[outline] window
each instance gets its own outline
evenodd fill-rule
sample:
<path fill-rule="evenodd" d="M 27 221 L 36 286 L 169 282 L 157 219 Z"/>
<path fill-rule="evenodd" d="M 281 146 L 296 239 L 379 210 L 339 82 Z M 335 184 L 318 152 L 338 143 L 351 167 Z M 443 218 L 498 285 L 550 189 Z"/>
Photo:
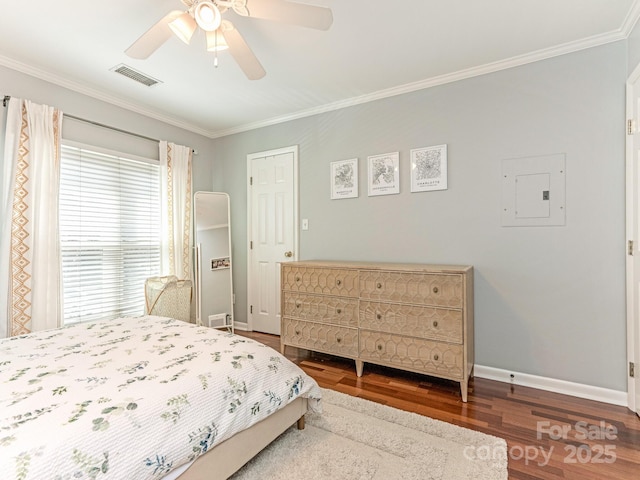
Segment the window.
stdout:
<path fill-rule="evenodd" d="M 63 324 L 100 319 L 111 319 L 123 316 L 138 316 L 144 313 L 144 283 L 147 277 L 159 275 L 161 250 L 160 229 L 160 168 L 157 161 L 133 158 L 82 146 L 66 144 L 62 146 L 60 192 L 60 242 L 62 265 L 63 303 Z"/>

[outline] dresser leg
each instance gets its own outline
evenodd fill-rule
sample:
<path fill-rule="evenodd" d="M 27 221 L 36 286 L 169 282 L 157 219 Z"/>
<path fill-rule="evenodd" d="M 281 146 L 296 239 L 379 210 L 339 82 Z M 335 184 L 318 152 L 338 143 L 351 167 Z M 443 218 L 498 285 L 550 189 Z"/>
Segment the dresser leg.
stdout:
<path fill-rule="evenodd" d="M 460 382 L 462 400 L 465 404 L 467 402 L 468 394 L 468 378 L 467 380 Z"/>
<path fill-rule="evenodd" d="M 280 352 L 282 355 L 285 355 L 285 351 L 286 345 L 283 343 L 281 343 L 281 347 Z"/>
<path fill-rule="evenodd" d="M 356 372 L 358 377 L 362 377 L 363 371 L 364 362 L 361 360 L 356 359 L 355 361 L 356 365 Z"/>

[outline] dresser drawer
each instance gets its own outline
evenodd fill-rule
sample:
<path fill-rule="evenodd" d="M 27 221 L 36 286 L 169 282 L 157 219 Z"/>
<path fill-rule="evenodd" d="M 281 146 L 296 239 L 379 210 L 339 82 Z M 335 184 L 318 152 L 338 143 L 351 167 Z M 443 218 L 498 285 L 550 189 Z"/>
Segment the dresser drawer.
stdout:
<path fill-rule="evenodd" d="M 456 275 L 391 272 L 361 270 L 359 278 L 360 290 L 360 298 L 367 300 L 375 300 L 421 304 L 458 308 L 462 308 L 463 292 L 463 283 L 461 275 Z"/>
<path fill-rule="evenodd" d="M 361 301 L 359 307 L 359 327 L 364 329 L 389 333 L 400 333 L 405 336 L 444 341 L 459 344 L 463 344 L 463 330 L 462 311 L 440 308 L 436 308 L 402 304 L 391 304 L 365 301 Z"/>
<path fill-rule="evenodd" d="M 463 346 L 458 344 L 452 344 L 388 334 L 361 329 L 359 347 L 361 360 L 400 368 L 417 372 L 422 372 L 456 380 L 463 378 Z"/>
<path fill-rule="evenodd" d="M 284 292 L 283 295 L 284 316 L 298 319 L 311 320 L 315 322 L 354 327 L 358 327 L 358 300 L 353 298 L 312 295 L 289 292 Z"/>
<path fill-rule="evenodd" d="M 318 323 L 286 318 L 282 321 L 282 334 L 284 344 L 321 352 L 329 353 L 354 358 L 358 356 L 358 329 Z"/>
<path fill-rule="evenodd" d="M 325 268 L 323 267 L 302 267 L 290 266 L 283 264 L 282 275 L 281 281 L 283 290 L 304 293 L 336 295 L 358 298 L 358 270 Z"/>

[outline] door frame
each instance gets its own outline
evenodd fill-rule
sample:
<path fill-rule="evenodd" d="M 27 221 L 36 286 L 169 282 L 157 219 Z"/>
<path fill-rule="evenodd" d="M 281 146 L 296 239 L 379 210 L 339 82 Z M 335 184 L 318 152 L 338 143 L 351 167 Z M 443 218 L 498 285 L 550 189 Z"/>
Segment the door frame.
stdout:
<path fill-rule="evenodd" d="M 640 412 L 640 405 L 637 405 L 637 386 L 639 382 L 637 378 L 640 374 L 640 366 L 638 360 L 640 356 L 640 318 L 636 318 L 636 288 L 637 276 L 640 272 L 635 272 L 635 264 L 633 256 L 625 252 L 626 282 L 626 309 L 627 331 L 627 366 L 633 362 L 636 369 L 635 377 L 631 377 L 627 367 L 626 372 L 627 378 L 628 408 L 635 412 Z M 634 199 L 636 195 L 635 188 L 640 189 L 640 184 L 636 185 L 634 177 L 634 148 L 640 149 L 640 145 L 634 145 L 634 135 L 627 132 L 625 136 L 626 142 L 625 148 L 626 216 L 626 238 L 625 247 L 628 248 L 628 241 L 634 241 L 634 254 L 639 254 L 640 238 L 637 238 L 635 225 L 636 219 L 640 214 L 635 205 Z M 633 120 L 637 131 L 640 122 L 639 115 L 634 115 L 635 100 L 636 96 L 640 97 L 640 92 L 636 92 L 633 86 L 640 78 L 640 65 L 638 65 L 627 79 L 626 86 L 626 128 L 628 120 Z"/>
<path fill-rule="evenodd" d="M 253 315 L 251 311 L 251 307 L 254 293 L 253 290 L 252 267 L 253 259 L 253 252 L 251 248 L 251 242 L 253 237 L 252 226 L 252 214 L 253 210 L 251 181 L 252 173 L 252 161 L 259 158 L 279 155 L 289 153 L 293 153 L 293 240 L 294 244 L 293 251 L 293 260 L 298 259 L 299 251 L 299 178 L 298 174 L 299 170 L 299 145 L 295 145 L 287 147 L 253 153 L 247 155 L 247 176 L 246 180 L 247 190 L 247 241 L 246 245 L 247 253 L 247 303 L 246 307 L 247 315 L 247 331 L 253 331 Z"/>

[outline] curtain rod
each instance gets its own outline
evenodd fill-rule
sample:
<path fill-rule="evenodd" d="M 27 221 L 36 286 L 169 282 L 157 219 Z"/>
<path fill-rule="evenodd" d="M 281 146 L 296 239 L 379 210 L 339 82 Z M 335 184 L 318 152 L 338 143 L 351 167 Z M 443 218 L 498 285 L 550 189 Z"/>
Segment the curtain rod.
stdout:
<path fill-rule="evenodd" d="M 82 122 L 94 125 L 100 127 L 108 129 L 121 133 L 137 137 L 143 139 L 158 143 L 160 142 L 160 140 L 135 133 L 97 122 L 72 115 L 63 113 L 63 118 L 65 117 Z M 5 95 L 2 103 L 5 108 L 9 100 L 10 100 L 11 96 Z"/>

